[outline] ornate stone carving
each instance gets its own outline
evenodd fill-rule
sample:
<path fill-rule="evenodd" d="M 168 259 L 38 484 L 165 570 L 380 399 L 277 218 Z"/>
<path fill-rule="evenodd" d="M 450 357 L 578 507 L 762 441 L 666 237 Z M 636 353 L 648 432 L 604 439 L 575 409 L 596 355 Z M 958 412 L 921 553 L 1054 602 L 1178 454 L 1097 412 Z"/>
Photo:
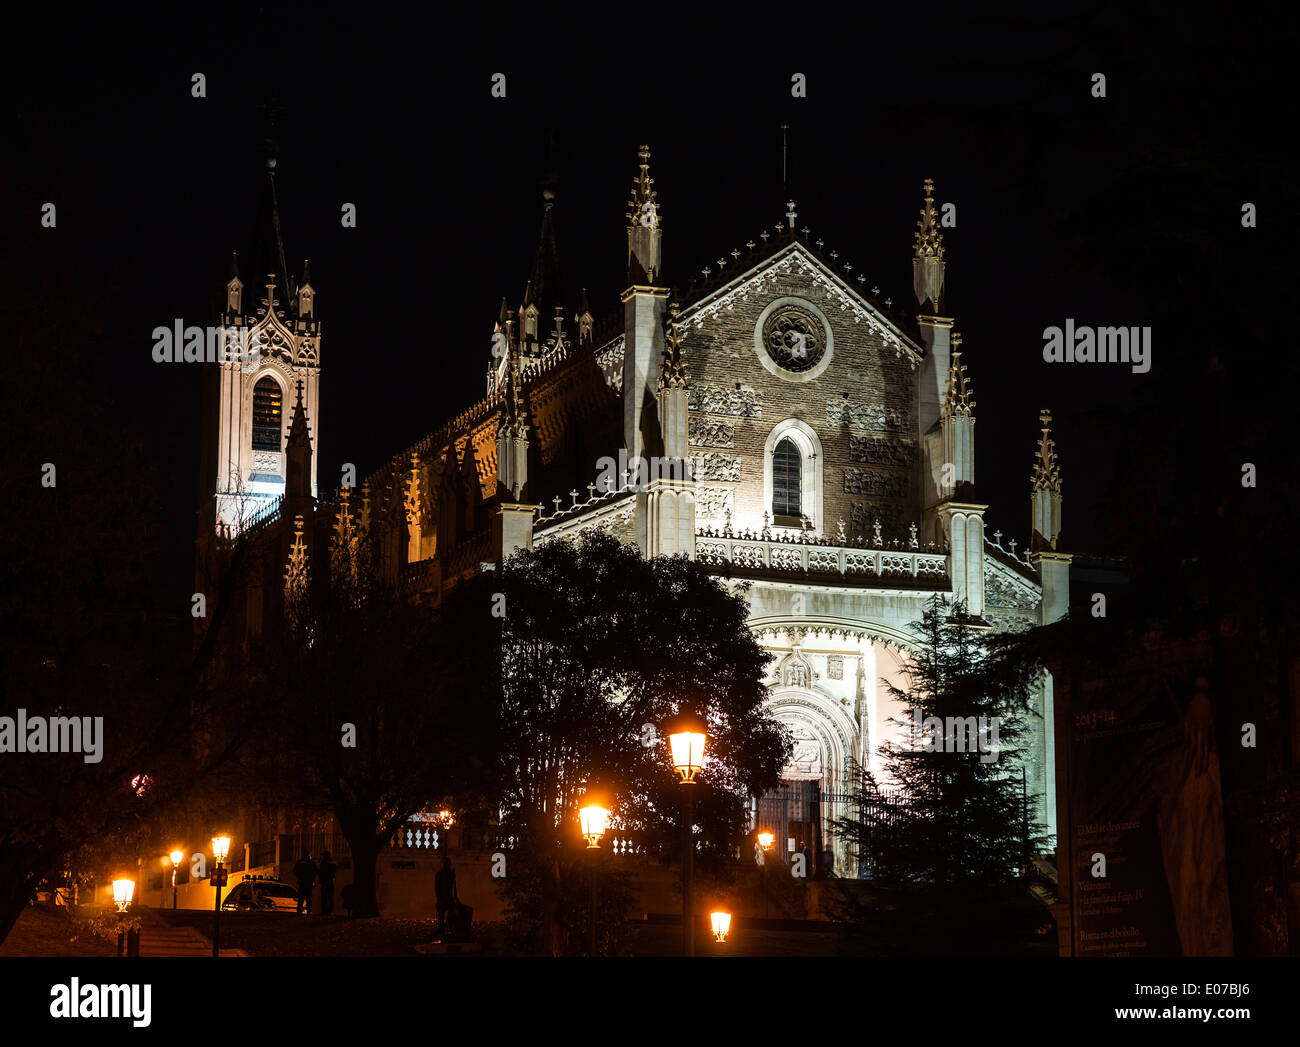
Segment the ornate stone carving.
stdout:
<path fill-rule="evenodd" d="M 985 608 L 984 618 L 993 625 L 995 632 L 1023 632 L 1033 627 L 1036 623 L 1033 616 L 1029 614 L 1003 610 L 996 611 Z"/>
<path fill-rule="evenodd" d="M 850 503 L 851 532 L 854 537 L 863 537 L 872 533 L 875 524 L 878 519 L 883 531 L 893 535 L 903 530 L 907 504 L 899 502 L 883 502 L 879 503 Z"/>
<path fill-rule="evenodd" d="M 850 461 L 883 466 L 910 466 L 914 463 L 915 453 L 915 441 L 897 438 L 875 438 L 863 436 L 850 435 Z"/>
<path fill-rule="evenodd" d="M 702 487 L 697 489 L 696 496 L 696 513 L 698 517 L 715 518 L 725 517 L 728 512 L 734 513 L 734 490 L 727 488 Z"/>
<path fill-rule="evenodd" d="M 1031 592 L 1028 586 L 1011 581 L 1003 572 L 994 567 L 988 567 L 985 572 L 985 605 L 1007 608 L 1035 609 L 1039 602 L 1039 596 Z"/>
<path fill-rule="evenodd" d="M 906 429 L 910 421 L 910 410 L 899 407 L 888 407 L 880 403 L 868 403 L 844 399 L 828 401 L 826 409 L 828 423 L 837 428 L 847 423 L 850 427 L 878 431 L 894 432 Z"/>
<path fill-rule="evenodd" d="M 826 272 L 801 244 L 795 243 L 786 249 L 786 253 L 748 278 L 705 301 L 688 312 L 686 319 L 698 328 L 722 312 L 732 310 L 737 302 L 750 300 L 751 296 L 767 294 L 785 276 L 806 276 L 832 306 L 837 306 L 840 312 L 851 315 L 855 324 L 866 323 L 870 331 L 880 337 L 885 348 L 892 348 L 896 356 L 906 355 L 913 369 L 922 357 L 911 345 L 905 345 L 891 324 L 843 284 L 835 274 Z"/>
<path fill-rule="evenodd" d="M 689 418 L 689 430 L 688 437 L 690 445 L 698 446 L 730 448 L 734 446 L 734 424 L 719 419 L 703 418 Z"/>
<path fill-rule="evenodd" d="M 712 386 L 696 385 L 689 390 L 688 410 L 739 417 L 762 418 L 760 395 L 752 390 L 739 390 Z"/>
<path fill-rule="evenodd" d="M 282 453 L 273 451 L 253 451 L 252 456 L 252 473 L 276 476 L 283 476 Z"/>
<path fill-rule="evenodd" d="M 625 345 L 625 337 L 620 336 L 594 353 L 594 359 L 601 371 L 608 386 L 621 392 L 623 381 L 623 365 Z"/>
<path fill-rule="evenodd" d="M 701 481 L 711 481 L 736 482 L 740 481 L 741 457 L 711 452 L 695 456 L 692 460 L 692 472 L 695 479 Z"/>
<path fill-rule="evenodd" d="M 904 498 L 908 493 L 909 484 L 906 475 L 894 475 L 878 472 L 874 470 L 850 468 L 844 470 L 843 476 L 845 493 L 891 498 Z"/>
<path fill-rule="evenodd" d="M 844 657 L 836 655 L 830 655 L 827 660 L 828 670 L 828 677 L 832 680 L 842 680 L 844 677 Z"/>
<path fill-rule="evenodd" d="M 792 304 L 773 310 L 763 325 L 762 337 L 763 345 L 772 361 L 787 372 L 800 373 L 812 369 L 821 359 L 825 351 L 824 334 L 820 320 L 806 309 Z"/>

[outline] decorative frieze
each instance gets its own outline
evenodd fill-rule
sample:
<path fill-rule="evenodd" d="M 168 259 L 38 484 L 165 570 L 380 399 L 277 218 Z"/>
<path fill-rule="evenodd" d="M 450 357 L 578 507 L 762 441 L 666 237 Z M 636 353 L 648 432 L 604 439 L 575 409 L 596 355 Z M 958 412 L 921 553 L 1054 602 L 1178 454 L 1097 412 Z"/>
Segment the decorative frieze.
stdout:
<path fill-rule="evenodd" d="M 897 535 L 905 529 L 907 508 L 906 503 L 850 503 L 850 534 L 855 537 L 871 535 L 877 522 L 880 524 L 882 532 L 889 535 Z"/>
<path fill-rule="evenodd" d="M 252 456 L 252 473 L 274 476 L 283 476 L 282 453 L 273 451 L 253 451 Z"/>
<path fill-rule="evenodd" d="M 1036 623 L 1033 617 L 1025 613 L 1003 610 L 994 611 L 986 607 L 983 616 L 993 627 L 996 632 L 1023 632 L 1033 627 Z"/>
<path fill-rule="evenodd" d="M 696 385 L 689 390 L 688 406 L 689 410 L 713 414 L 728 415 L 737 417 L 762 418 L 760 394 L 752 390 L 740 390 L 714 386 Z"/>
<path fill-rule="evenodd" d="M 625 336 L 620 336 L 613 341 L 595 352 L 594 357 L 596 364 L 601 370 L 604 378 L 608 386 L 621 392 L 623 383 L 623 369 L 625 346 Z"/>
<path fill-rule="evenodd" d="M 713 452 L 694 456 L 692 460 L 692 470 L 694 478 L 699 481 L 736 482 L 740 481 L 741 457 Z"/>
<path fill-rule="evenodd" d="M 985 571 L 984 588 L 984 605 L 1006 608 L 1033 609 L 1037 607 L 1040 599 L 1038 594 L 1031 592 L 1029 586 L 1010 580 L 1004 572 L 990 565 Z"/>
<path fill-rule="evenodd" d="M 915 442 L 911 440 L 885 437 L 879 438 L 850 435 L 850 461 L 885 466 L 912 466 L 915 455 Z"/>
<path fill-rule="evenodd" d="M 730 448 L 734 446 L 734 424 L 718 419 L 696 417 L 689 419 L 688 441 L 690 445 L 695 446 Z"/>
<path fill-rule="evenodd" d="M 701 487 L 696 490 L 696 511 L 697 517 L 723 519 L 729 511 L 734 516 L 735 509 L 734 498 L 734 490 L 729 488 Z"/>
<path fill-rule="evenodd" d="M 846 424 L 853 428 L 890 432 L 906 430 L 910 422 L 910 411 L 904 408 L 888 407 L 880 403 L 868 403 L 845 399 L 827 401 L 826 409 L 827 421 L 836 428 Z"/>
<path fill-rule="evenodd" d="M 844 493 L 890 498 L 906 498 L 909 487 L 908 478 L 904 475 L 887 474 L 868 469 L 849 468 L 843 471 Z"/>

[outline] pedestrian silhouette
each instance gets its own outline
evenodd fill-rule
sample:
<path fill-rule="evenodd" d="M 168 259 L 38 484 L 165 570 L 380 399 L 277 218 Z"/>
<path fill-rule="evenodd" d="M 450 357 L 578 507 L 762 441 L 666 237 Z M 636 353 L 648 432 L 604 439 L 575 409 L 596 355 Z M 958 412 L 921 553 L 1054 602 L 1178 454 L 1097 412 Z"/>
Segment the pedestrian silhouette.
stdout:
<path fill-rule="evenodd" d="M 298 913 L 303 914 L 305 905 L 306 914 L 310 914 L 312 910 L 311 898 L 312 888 L 318 874 L 318 868 L 309 853 L 305 853 L 293 868 L 293 873 L 297 881 L 299 893 L 298 906 Z"/>
<path fill-rule="evenodd" d="M 436 907 L 440 936 L 445 933 L 447 926 L 447 917 L 453 905 L 459 904 L 455 873 L 449 855 L 443 855 L 442 868 L 435 876 L 435 885 Z"/>
<path fill-rule="evenodd" d="M 337 869 L 336 864 L 332 861 L 330 851 L 324 851 L 318 869 L 318 873 L 320 884 L 320 914 L 327 916 L 332 915 L 334 896 L 334 882 Z"/>

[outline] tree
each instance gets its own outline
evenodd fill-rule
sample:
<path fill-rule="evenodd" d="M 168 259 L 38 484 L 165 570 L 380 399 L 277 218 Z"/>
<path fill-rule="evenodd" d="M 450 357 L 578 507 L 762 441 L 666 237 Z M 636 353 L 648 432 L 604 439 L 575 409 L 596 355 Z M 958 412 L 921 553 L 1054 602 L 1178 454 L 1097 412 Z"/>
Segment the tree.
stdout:
<path fill-rule="evenodd" d="M 681 557 L 647 559 L 608 535 L 592 534 L 572 544 L 555 540 L 505 562 L 493 600 L 500 639 L 501 774 L 503 826 L 521 840 L 531 862 L 549 869 L 530 904 L 548 929 L 550 952 L 566 951 L 559 931 L 560 885 L 577 875 L 574 855 L 578 801 L 588 784 L 599 782 L 611 800 L 615 829 L 636 834 L 649 851 L 668 857 L 682 853 L 681 788 L 669 766 L 664 725 L 686 704 L 705 717 L 711 739 L 708 763 L 696 787 L 695 821 L 699 828 L 700 865 L 705 875 L 733 854 L 745 832 L 746 798 L 774 787 L 791 748 L 786 731 L 764 709 L 766 655 L 746 623 L 748 611 L 743 589 L 734 593 L 697 563 Z M 507 893 L 523 888 L 507 878 Z"/>
<path fill-rule="evenodd" d="M 492 630 L 466 607 L 482 584 L 457 589 L 439 608 L 418 605 L 404 592 L 379 580 L 368 540 L 350 529 L 336 535 L 328 571 L 287 603 L 284 630 L 273 633 L 255 658 L 259 681 L 250 694 L 266 711 L 266 727 L 252 761 L 263 781 L 276 788 L 276 795 L 331 808 L 352 851 L 356 916 L 379 916 L 375 876 L 377 856 L 409 818 L 429 805 L 472 806 L 489 790 L 493 765 L 493 712 L 480 701 L 484 691 L 478 675 L 492 671 Z"/>
<path fill-rule="evenodd" d="M 907 735 L 907 744 L 887 742 L 880 747 L 888 772 L 899 788 L 894 802 L 883 805 L 869 770 L 857 768 L 862 813 L 835 820 L 835 829 L 856 843 L 857 857 L 874 879 L 886 884 L 997 888 L 1010 884 L 1018 874 L 1030 849 L 1042 846 L 1041 826 L 1032 819 L 1014 766 L 1039 669 L 1033 661 L 1017 656 L 1012 645 L 979 629 L 960 602 L 950 607 L 936 596 L 924 614 L 909 692 L 885 681 L 891 695 L 913 710 L 911 719 L 891 721 Z"/>

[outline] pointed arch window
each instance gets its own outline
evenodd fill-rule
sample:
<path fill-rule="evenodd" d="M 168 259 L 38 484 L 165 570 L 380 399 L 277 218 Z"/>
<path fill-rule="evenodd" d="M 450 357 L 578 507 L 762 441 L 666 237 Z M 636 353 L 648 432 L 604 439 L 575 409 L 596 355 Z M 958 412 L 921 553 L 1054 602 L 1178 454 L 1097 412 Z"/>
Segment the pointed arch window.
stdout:
<path fill-rule="evenodd" d="M 762 514 L 771 516 L 771 525 L 776 528 L 802 529 L 805 525 L 820 533 L 823 526 L 823 452 L 820 440 L 812 428 L 798 419 L 789 418 L 775 425 L 764 441 Z"/>
<path fill-rule="evenodd" d="M 773 452 L 772 471 L 773 492 L 772 513 L 774 520 L 781 518 L 798 518 L 801 514 L 802 472 L 802 455 L 792 439 L 784 438 L 777 445 Z"/>
<path fill-rule="evenodd" d="M 274 378 L 266 375 L 255 384 L 253 395 L 252 450 L 281 452 L 282 430 L 283 396 L 281 388 Z"/>

